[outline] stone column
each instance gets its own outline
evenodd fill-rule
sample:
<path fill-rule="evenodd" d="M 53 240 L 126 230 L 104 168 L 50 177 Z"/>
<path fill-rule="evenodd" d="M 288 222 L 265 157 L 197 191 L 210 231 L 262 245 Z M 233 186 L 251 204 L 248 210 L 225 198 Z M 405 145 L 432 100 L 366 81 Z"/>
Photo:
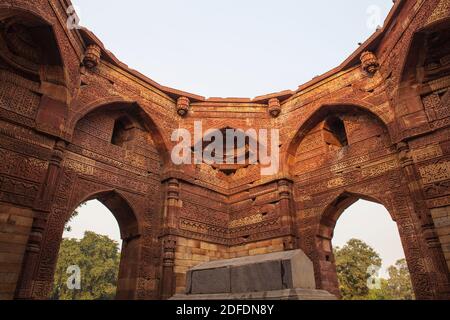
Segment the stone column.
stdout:
<path fill-rule="evenodd" d="M 58 182 L 61 169 L 61 164 L 63 160 L 66 144 L 64 141 L 57 141 L 54 148 L 49 164 L 45 181 L 41 188 L 39 196 L 35 202 L 34 209 L 34 219 L 26 250 L 21 273 L 15 295 L 15 299 L 33 299 L 33 282 L 35 279 L 35 273 L 38 268 L 41 245 L 52 203 Z"/>
<path fill-rule="evenodd" d="M 170 232 L 170 230 L 176 229 L 177 225 L 176 224 L 178 214 L 180 206 L 180 197 L 179 199 L 180 184 L 177 179 L 169 179 L 167 183 L 166 204 L 166 211 L 165 220 L 163 224 L 164 228 Z"/>
<path fill-rule="evenodd" d="M 176 237 L 174 234 L 176 233 L 178 212 L 181 205 L 179 196 L 180 184 L 177 179 L 170 179 L 167 181 L 166 194 L 165 212 L 163 224 L 164 231 L 161 238 L 162 244 L 162 262 L 163 266 L 162 273 L 161 294 L 161 298 L 166 300 L 172 297 L 175 293 L 175 275 L 174 271 L 175 261 Z"/>
<path fill-rule="evenodd" d="M 402 166 L 405 177 L 408 183 L 408 188 L 410 192 L 413 205 L 418 223 L 422 237 L 426 245 L 422 249 L 423 253 L 427 252 L 428 257 L 423 258 L 429 261 L 427 271 L 430 279 L 429 280 L 433 286 L 433 290 L 435 295 L 434 299 L 448 299 L 450 294 L 450 284 L 448 271 L 447 267 L 439 239 L 435 229 L 434 223 L 431 216 L 431 211 L 427 208 L 420 181 L 421 178 L 415 167 L 408 144 L 403 141 L 396 146 L 399 154 L 400 165 Z"/>
<path fill-rule="evenodd" d="M 292 205 L 291 201 L 292 189 L 292 182 L 286 179 L 278 180 L 278 190 L 280 202 L 279 205 L 281 219 L 281 223 L 283 230 L 285 234 L 293 234 L 294 227 L 293 224 L 294 223 Z"/>
<path fill-rule="evenodd" d="M 163 241 L 163 265 L 162 278 L 161 295 L 161 299 L 166 300 L 172 297 L 175 293 L 175 277 L 174 270 L 175 260 L 176 238 L 172 236 L 167 236 Z"/>

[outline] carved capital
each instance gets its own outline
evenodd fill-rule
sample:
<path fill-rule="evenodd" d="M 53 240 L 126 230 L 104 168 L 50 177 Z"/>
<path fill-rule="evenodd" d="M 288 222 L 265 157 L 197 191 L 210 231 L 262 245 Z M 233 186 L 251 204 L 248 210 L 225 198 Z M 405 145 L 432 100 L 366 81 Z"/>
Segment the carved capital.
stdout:
<path fill-rule="evenodd" d="M 397 149 L 399 157 L 400 163 L 403 166 L 401 167 L 405 167 L 413 164 L 413 157 L 408 144 L 405 142 L 401 142 L 397 144 Z"/>
<path fill-rule="evenodd" d="M 168 182 L 168 186 L 167 193 L 168 199 L 178 199 L 179 197 L 179 189 L 180 185 L 178 180 L 176 179 L 170 179 Z"/>
<path fill-rule="evenodd" d="M 51 158 L 51 163 L 55 165 L 60 166 L 61 163 L 64 158 L 64 156 L 67 145 L 65 141 L 60 140 L 58 141 L 57 141 L 54 147 Z"/>
<path fill-rule="evenodd" d="M 425 224 L 427 225 L 422 225 L 422 232 L 429 248 L 433 248 L 440 247 L 441 245 L 438 235 L 433 224 Z"/>
<path fill-rule="evenodd" d="M 380 66 L 380 65 L 377 58 L 375 54 L 369 51 L 366 51 L 362 53 L 360 58 L 362 66 L 362 69 L 366 72 L 371 75 L 373 75 L 379 70 Z"/>
<path fill-rule="evenodd" d="M 279 194 L 282 199 L 287 199 L 290 197 L 291 193 L 291 189 L 290 184 L 288 180 L 281 180 L 279 181 L 278 182 L 278 190 Z"/>
<path fill-rule="evenodd" d="M 283 240 L 283 244 L 284 250 L 295 250 L 297 247 L 297 239 L 293 237 L 288 237 L 290 238 L 284 238 Z"/>

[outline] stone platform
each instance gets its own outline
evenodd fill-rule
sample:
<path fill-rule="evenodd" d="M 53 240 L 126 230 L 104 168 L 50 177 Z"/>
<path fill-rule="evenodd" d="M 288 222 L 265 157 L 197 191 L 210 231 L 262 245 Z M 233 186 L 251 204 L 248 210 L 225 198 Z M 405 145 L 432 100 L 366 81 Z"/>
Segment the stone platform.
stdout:
<path fill-rule="evenodd" d="M 313 265 L 310 259 L 300 250 L 283 252 L 210 262 L 202 264 L 188 271 L 187 275 L 186 294 L 173 296 L 173 300 L 232 300 L 236 299 L 253 300 L 278 300 L 282 299 L 301 300 L 333 300 L 337 298 L 326 291 L 316 290 Z"/>

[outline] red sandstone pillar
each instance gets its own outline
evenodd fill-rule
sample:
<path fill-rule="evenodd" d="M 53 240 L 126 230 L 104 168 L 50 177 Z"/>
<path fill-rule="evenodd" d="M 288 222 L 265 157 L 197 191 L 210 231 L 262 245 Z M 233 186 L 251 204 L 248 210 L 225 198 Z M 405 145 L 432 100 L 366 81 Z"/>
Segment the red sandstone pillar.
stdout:
<path fill-rule="evenodd" d="M 163 240 L 163 271 L 162 278 L 161 295 L 161 299 L 166 300 L 172 297 L 175 293 L 175 272 L 174 274 L 175 257 L 176 241 L 175 237 L 169 236 Z"/>
<path fill-rule="evenodd" d="M 450 299 L 450 282 L 448 270 L 439 239 L 436 233 L 434 223 L 432 219 L 431 214 L 425 203 L 425 198 L 422 192 L 422 187 L 420 183 L 420 177 L 415 166 L 407 143 L 400 142 L 397 146 L 400 162 L 407 181 L 416 215 L 422 237 L 423 237 L 426 247 L 422 248 L 423 254 L 427 253 L 428 257 L 423 257 L 432 262 L 428 264 L 428 269 L 429 283 L 433 286 L 432 290 L 434 295 L 433 299 Z M 417 297 L 420 298 L 420 292 L 416 292 Z M 412 279 L 414 282 L 414 276 L 412 273 Z"/>
<path fill-rule="evenodd" d="M 64 141 L 58 141 L 55 145 L 49 164 L 45 181 L 41 188 L 39 196 L 35 203 L 34 208 L 35 215 L 24 258 L 21 273 L 16 290 L 15 299 L 33 299 L 33 282 L 35 279 L 35 273 L 38 268 L 41 245 L 43 235 L 47 222 L 47 218 L 49 213 L 58 181 L 62 162 L 66 145 Z"/>
<path fill-rule="evenodd" d="M 291 201 L 292 189 L 292 183 L 286 179 L 278 181 L 278 191 L 280 200 L 279 207 L 280 212 L 282 229 L 286 235 L 291 234 L 293 235 L 294 228 L 293 223 L 294 223 L 292 205 Z M 292 246 L 285 249 L 294 249 L 295 245 Z"/>
<path fill-rule="evenodd" d="M 167 183 L 166 202 L 165 207 L 166 205 L 163 224 L 164 228 L 164 234 L 162 237 L 162 242 L 163 246 L 162 253 L 163 259 L 162 263 L 163 265 L 161 285 L 161 298 L 165 300 L 171 298 L 175 293 L 175 275 L 174 271 L 175 261 L 176 237 L 172 235 L 177 226 L 177 219 L 180 206 L 179 192 L 180 186 L 178 179 L 170 179 Z"/>

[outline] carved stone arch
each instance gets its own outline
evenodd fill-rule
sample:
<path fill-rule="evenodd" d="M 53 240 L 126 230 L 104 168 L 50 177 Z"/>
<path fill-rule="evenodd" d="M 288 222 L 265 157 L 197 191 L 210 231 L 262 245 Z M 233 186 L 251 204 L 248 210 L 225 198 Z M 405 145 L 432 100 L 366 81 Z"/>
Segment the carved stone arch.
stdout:
<path fill-rule="evenodd" d="M 122 240 L 123 240 L 120 263 L 116 299 L 136 299 L 138 291 L 139 271 L 139 260 L 141 249 L 142 217 L 127 198 L 126 194 L 115 189 L 105 188 L 98 184 L 78 179 L 78 183 L 83 183 L 84 188 L 77 188 L 82 191 L 78 193 L 71 192 L 71 196 L 67 195 L 69 203 L 64 206 L 62 203 L 51 211 L 46 227 L 45 226 L 40 255 L 36 264 L 36 269 L 32 270 L 26 270 L 26 265 L 24 271 L 32 273 L 32 290 L 30 299 L 47 299 L 53 287 L 53 279 L 58 257 L 59 248 L 61 243 L 65 225 L 76 208 L 82 203 L 91 200 L 98 200 L 110 210 L 119 225 Z"/>
<path fill-rule="evenodd" d="M 323 104 L 310 113 L 305 121 L 300 124 L 295 135 L 289 144 L 286 155 L 283 162 L 290 170 L 294 160 L 297 151 L 301 143 L 309 132 L 317 125 L 328 117 L 338 114 L 346 114 L 351 113 L 366 114 L 368 115 L 385 130 L 390 140 L 392 136 L 389 124 L 385 115 L 376 110 L 375 106 L 365 103 L 361 103 L 357 104 L 353 102 L 340 101 L 342 102 L 336 102 Z"/>
<path fill-rule="evenodd" d="M 428 41 L 427 37 L 431 34 L 436 32 L 447 31 L 450 29 L 450 17 L 446 17 L 441 19 L 434 21 L 418 29 L 414 32 L 408 47 L 405 56 L 404 54 L 401 70 L 401 76 L 399 79 L 399 84 L 401 88 L 401 83 L 407 81 L 409 77 L 416 76 L 416 66 L 424 62 L 427 41 Z"/>
<path fill-rule="evenodd" d="M 141 248 L 141 238 L 143 226 L 143 213 L 137 210 L 128 199 L 126 194 L 116 189 L 110 189 L 106 188 L 95 191 L 83 196 L 78 196 L 72 200 L 72 208 L 67 211 L 68 217 L 81 203 L 92 200 L 96 200 L 103 204 L 112 214 L 118 223 L 121 237 L 123 241 L 121 251 L 116 297 L 116 299 L 136 299 L 138 290 L 139 266 L 139 260 Z"/>
<path fill-rule="evenodd" d="M 318 227 L 318 236 L 323 236 L 332 237 L 333 236 L 332 232 L 337 222 L 344 212 L 346 210 L 358 201 L 361 200 L 365 200 L 381 204 L 383 203 L 373 196 L 364 195 L 347 191 L 339 192 L 339 195 L 335 197 L 333 201 L 327 205 L 320 218 L 320 223 Z"/>
<path fill-rule="evenodd" d="M 432 258 L 419 229 L 417 218 L 413 209 L 403 203 L 404 201 L 408 201 L 409 194 L 400 191 L 392 198 L 376 191 L 371 192 L 365 187 L 356 185 L 353 187 L 339 191 L 330 196 L 332 200 L 325 205 L 317 209 L 320 213 L 318 223 L 315 235 L 316 254 L 313 260 L 315 266 L 316 278 L 319 287 L 340 296 L 339 284 L 337 278 L 332 242 L 335 227 L 338 220 L 347 209 L 359 200 L 365 200 L 383 205 L 386 209 L 392 219 L 397 225 L 399 234 L 411 276 L 414 291 L 418 299 L 430 299 L 437 294 L 432 292 L 431 285 L 434 280 L 434 274 L 432 268 L 428 269 L 426 261 L 431 261 Z M 380 183 L 381 179 L 370 183 L 374 184 Z M 364 189 L 364 192 L 358 192 L 359 189 Z"/>
<path fill-rule="evenodd" d="M 29 2 L 25 2 L 20 5 L 0 5 L 0 67 L 5 71 L 5 76 L 17 86 L 24 86 L 34 94 L 38 95 L 39 102 L 35 112 L 29 116 L 35 120 L 37 130 L 53 135 L 60 135 L 65 122 L 71 98 L 71 84 L 74 79 L 70 79 L 66 58 L 63 53 L 63 48 L 61 32 L 56 32 L 59 26 L 55 22 L 56 18 L 46 16 L 36 9 L 36 6 L 31 7 Z M 8 73 L 18 74 L 16 78 L 9 79 Z"/>
<path fill-rule="evenodd" d="M 10 6 L 0 5 L 0 25 L 2 29 L 1 35 L 2 39 L 1 54 L 4 59 L 14 67 L 22 72 L 31 74 L 38 78 L 41 82 L 47 82 L 51 84 L 66 86 L 69 79 L 67 77 L 65 59 L 61 50 L 61 45 L 53 22 L 43 15 L 39 14 L 33 6 L 33 10 L 26 7 Z M 45 43 L 45 48 L 42 48 L 41 43 Z"/>
<path fill-rule="evenodd" d="M 334 231 L 338 220 L 347 209 L 360 200 L 365 200 L 384 205 L 384 202 L 380 201 L 377 195 L 353 192 L 345 190 L 334 193 L 331 201 L 324 206 L 320 208 L 320 214 L 315 236 L 316 254 L 314 262 L 316 275 L 316 279 L 320 288 L 327 290 L 339 297 L 341 294 L 339 288 L 332 242 L 334 235 Z M 393 218 L 392 212 L 388 209 L 389 215 Z"/>
<path fill-rule="evenodd" d="M 402 58 L 400 75 L 398 81 L 398 91 L 396 95 L 397 116 L 405 118 L 399 123 L 404 127 L 423 127 L 427 129 L 430 123 L 442 119 L 442 117 L 448 116 L 447 106 L 440 100 L 450 86 L 450 82 L 448 79 L 450 75 L 450 46 L 448 43 L 448 37 L 450 37 L 450 18 L 447 17 L 430 23 L 414 32 L 405 55 Z"/>
<path fill-rule="evenodd" d="M 125 110 L 133 108 L 137 111 L 136 119 L 142 126 L 145 130 L 149 132 L 153 139 L 153 141 L 163 164 L 167 164 L 170 159 L 170 154 L 169 149 L 163 136 L 161 133 L 162 131 L 151 115 L 149 115 L 139 103 L 133 100 L 129 100 L 118 97 L 107 97 L 92 102 L 84 106 L 78 111 L 72 115 L 68 122 L 66 133 L 66 139 L 70 141 L 72 140 L 75 129 L 80 120 L 93 112 L 102 110 L 105 111 L 109 108 L 114 108 L 121 107 Z"/>
<path fill-rule="evenodd" d="M 95 191 L 90 191 L 87 195 L 81 193 L 73 196 L 71 203 L 71 207 L 67 212 L 66 221 L 68 221 L 71 215 L 82 203 L 93 200 L 97 200 L 103 204 L 114 216 L 119 226 L 122 240 L 131 239 L 140 236 L 142 233 L 142 225 L 140 221 L 144 218 L 140 217 L 142 214 L 133 206 L 132 201 L 129 201 L 126 194 L 117 189 L 105 188 Z"/>

